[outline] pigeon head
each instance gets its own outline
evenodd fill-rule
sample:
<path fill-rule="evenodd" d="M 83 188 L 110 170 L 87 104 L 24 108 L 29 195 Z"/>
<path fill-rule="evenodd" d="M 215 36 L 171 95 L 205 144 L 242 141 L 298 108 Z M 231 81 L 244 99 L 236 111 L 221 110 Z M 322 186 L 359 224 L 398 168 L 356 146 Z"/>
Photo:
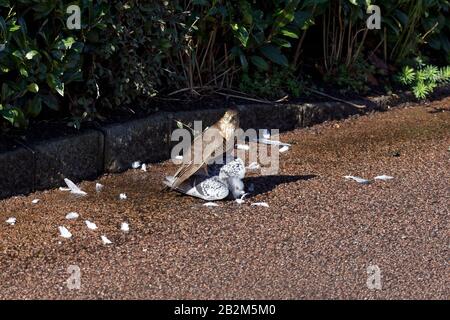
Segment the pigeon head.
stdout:
<path fill-rule="evenodd" d="M 244 184 L 242 180 L 237 177 L 228 177 L 227 180 L 229 188 L 230 191 L 234 199 L 239 199 L 245 192 L 244 188 Z"/>

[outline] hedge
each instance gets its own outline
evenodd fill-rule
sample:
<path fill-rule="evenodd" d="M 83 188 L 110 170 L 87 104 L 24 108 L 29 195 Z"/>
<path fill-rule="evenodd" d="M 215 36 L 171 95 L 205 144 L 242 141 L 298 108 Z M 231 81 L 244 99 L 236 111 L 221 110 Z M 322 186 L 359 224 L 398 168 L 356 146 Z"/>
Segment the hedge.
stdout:
<path fill-rule="evenodd" d="M 325 86 L 332 85 L 345 91 L 362 93 L 372 86 L 389 90 L 399 71 L 404 67 L 405 72 L 426 67 L 431 63 L 444 65 L 450 62 L 450 25 L 448 0 L 387 1 L 351 0 L 282 0 L 260 1 L 243 0 L 141 1 L 112 1 L 0 0 L 0 126 L 4 131 L 14 127 L 25 128 L 32 119 L 45 119 L 57 117 L 78 126 L 82 121 L 107 118 L 112 112 L 134 105 L 156 109 L 155 97 L 163 97 L 175 92 L 194 95 L 200 95 L 224 88 L 267 98 L 280 98 L 285 95 L 297 97 L 306 93 L 302 88 L 316 84 Z M 369 30 L 365 24 L 369 16 L 367 9 L 372 3 L 381 8 L 381 29 Z M 80 7 L 81 29 L 70 29 L 67 24 L 74 14 L 66 9 L 73 4 Z"/>

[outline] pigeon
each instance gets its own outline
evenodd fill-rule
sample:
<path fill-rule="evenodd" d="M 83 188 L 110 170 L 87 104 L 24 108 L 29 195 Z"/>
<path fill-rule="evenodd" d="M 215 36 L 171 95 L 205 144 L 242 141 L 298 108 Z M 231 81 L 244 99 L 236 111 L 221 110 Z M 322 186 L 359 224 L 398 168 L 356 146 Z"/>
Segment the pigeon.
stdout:
<path fill-rule="evenodd" d="M 245 176 L 246 170 L 245 165 L 242 159 L 238 158 L 230 161 L 230 158 L 226 159 L 224 164 L 213 163 L 207 166 L 207 172 L 209 176 L 219 176 L 222 180 L 230 177 L 236 177 L 242 180 Z"/>
<path fill-rule="evenodd" d="M 243 181 L 235 177 L 229 178 L 224 180 L 216 176 L 211 177 L 205 176 L 197 175 L 192 177 L 187 181 L 184 182 L 179 186 L 175 190 L 185 194 L 199 198 L 208 201 L 212 201 L 225 199 L 229 195 L 231 190 L 233 195 L 239 195 L 243 190 Z M 172 177 L 167 177 L 165 183 L 167 186 L 172 187 Z"/>
<path fill-rule="evenodd" d="M 200 198 L 207 201 L 221 200 L 230 195 L 235 199 L 240 198 L 244 193 L 244 184 L 242 180 L 245 175 L 245 167 L 244 162 L 239 158 L 237 158 L 224 164 L 212 163 L 206 167 L 205 173 L 201 172 L 196 174 L 179 186 L 174 189 L 188 195 Z M 174 177 L 166 177 L 164 184 L 169 187 L 173 188 Z"/>
<path fill-rule="evenodd" d="M 216 156 L 218 156 L 218 152 L 226 153 L 234 147 L 234 143 L 231 143 L 234 137 L 235 131 L 239 126 L 239 117 L 236 111 L 231 109 L 226 111 L 224 115 L 217 123 L 206 129 L 203 133 L 196 136 L 188 152 L 191 155 L 189 163 L 182 164 L 173 177 L 173 181 L 170 188 L 175 189 L 179 187 L 184 182 L 199 171 L 200 167 L 201 168 Z M 201 159 L 198 164 L 193 162 L 197 159 Z M 217 135 L 217 134 L 221 136 L 212 138 L 211 135 Z M 195 147 L 201 143 L 201 148 L 197 148 Z"/>

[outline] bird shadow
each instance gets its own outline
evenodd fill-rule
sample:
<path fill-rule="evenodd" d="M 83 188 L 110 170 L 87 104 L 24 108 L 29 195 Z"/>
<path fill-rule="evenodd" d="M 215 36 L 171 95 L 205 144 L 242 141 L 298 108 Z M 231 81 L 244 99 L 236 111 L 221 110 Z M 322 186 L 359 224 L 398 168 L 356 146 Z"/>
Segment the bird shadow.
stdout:
<path fill-rule="evenodd" d="M 317 177 L 317 175 L 266 175 L 268 176 L 263 176 L 247 177 L 243 179 L 244 184 L 246 187 L 246 192 L 251 185 L 254 185 L 254 190 L 250 192 L 248 198 L 271 191 L 279 185 L 282 184 L 290 183 L 302 180 L 306 181 Z"/>

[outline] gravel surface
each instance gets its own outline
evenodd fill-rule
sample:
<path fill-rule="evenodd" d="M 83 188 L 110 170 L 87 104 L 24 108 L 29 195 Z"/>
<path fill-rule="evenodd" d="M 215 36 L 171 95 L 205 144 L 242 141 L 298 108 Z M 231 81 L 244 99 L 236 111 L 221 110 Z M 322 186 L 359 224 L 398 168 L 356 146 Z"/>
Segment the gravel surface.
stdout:
<path fill-rule="evenodd" d="M 329 299 L 450 299 L 449 241 L 450 182 L 450 98 L 424 106 L 404 108 L 288 132 L 281 135 L 282 141 L 294 144 L 288 152 L 281 154 L 279 176 L 259 176 L 253 173 L 245 182 L 255 184 L 255 191 L 241 206 L 233 201 L 220 201 L 218 207 L 205 207 L 200 200 L 160 190 L 163 177 L 176 169 L 170 162 L 148 166 L 146 173 L 138 169 L 81 183 L 81 188 L 89 194 L 80 198 L 58 189 L 0 201 L 0 299 L 18 298 L 75 299 L 81 298 L 214 299 Z M 78 265 L 82 274 L 80 290 L 69 290 L 66 284 L 69 265 Z M 381 272 L 381 291 L 367 288 L 367 267 L 377 265 Z M 344 179 L 345 174 L 370 179 L 383 174 L 395 177 L 388 181 L 376 181 L 365 185 Z M 74 235 L 69 240 L 59 236 L 58 226 L 64 226 Z M 74 211 L 81 215 L 77 220 L 67 220 L 64 216 Z M 99 226 L 96 230 L 87 229 L 85 219 Z M 267 202 L 269 207 L 249 206 L 253 202 Z M 95 191 L 96 181 L 105 186 L 101 193 Z M 121 231 L 122 222 L 129 222 L 129 232 Z M 18 218 L 14 226 L 4 222 L 11 217 Z M 104 244 L 101 238 L 104 234 L 113 244 Z M 128 195 L 126 200 L 119 200 L 120 193 Z"/>

